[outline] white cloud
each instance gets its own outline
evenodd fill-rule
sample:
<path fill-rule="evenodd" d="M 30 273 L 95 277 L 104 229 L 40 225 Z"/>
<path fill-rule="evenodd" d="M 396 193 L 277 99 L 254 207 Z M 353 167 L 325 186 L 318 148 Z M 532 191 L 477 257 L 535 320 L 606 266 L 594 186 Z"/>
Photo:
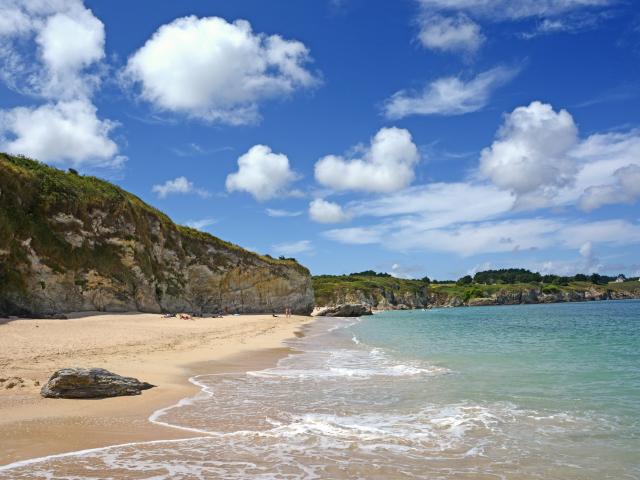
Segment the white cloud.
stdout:
<path fill-rule="evenodd" d="M 381 242 L 386 229 L 384 226 L 374 226 L 370 227 L 355 227 L 335 229 L 329 230 L 323 233 L 325 237 L 341 243 L 355 245 L 376 244 Z"/>
<path fill-rule="evenodd" d="M 402 265 L 398 263 L 394 263 L 391 267 L 387 272 L 387 273 L 396 278 L 414 279 L 419 276 L 423 276 L 424 268 L 418 265 Z"/>
<path fill-rule="evenodd" d="M 464 182 L 419 185 L 376 197 L 350 202 L 344 207 L 357 222 L 369 218 L 369 223 L 347 228 L 336 228 L 323 232 L 324 237 L 341 243 L 354 245 L 377 244 L 391 250 L 443 252 L 466 256 L 485 254 L 513 254 L 554 248 L 580 252 L 581 258 L 563 266 L 574 271 L 597 270 L 603 268 L 593 252 L 602 245 L 611 247 L 640 244 L 640 224 L 619 219 L 593 222 L 572 218 L 569 210 L 564 210 L 566 217 L 559 219 L 557 210 L 552 217 L 526 217 L 527 210 L 578 205 L 591 193 L 591 209 L 607 203 L 631 202 L 640 197 L 640 130 L 592 135 L 582 141 L 572 116 L 564 110 L 557 111 L 547 104 L 534 102 L 527 106 L 519 107 L 506 117 L 493 145 L 482 152 L 479 170 Z"/>
<path fill-rule="evenodd" d="M 309 52 L 306 46 L 298 41 L 286 40 L 279 36 L 254 33 L 249 22 L 241 20 L 230 23 L 219 17 L 200 18 L 191 16 L 177 19 L 160 27 L 144 45 L 130 57 L 125 72 L 125 79 L 140 85 L 142 98 L 161 110 L 178 112 L 213 122 L 221 122 L 235 125 L 255 122 L 259 117 L 258 106 L 263 99 L 288 95 L 300 88 L 311 87 L 318 83 L 318 79 L 304 67 L 309 60 Z"/>
<path fill-rule="evenodd" d="M 22 154 L 53 163 L 67 163 L 78 166 L 120 167 L 126 158 L 118 154 L 118 145 L 108 136 L 117 123 L 97 118 L 97 110 L 90 98 L 100 83 L 105 37 L 104 26 L 80 0 L 1 0 L 0 5 L 0 76 L 7 86 L 18 92 L 47 99 L 48 103 L 35 107 L 19 107 L 0 111 L 0 140 L 3 149 L 16 154 Z"/>
<path fill-rule="evenodd" d="M 104 57 L 104 45 L 105 37 L 104 26 L 80 0 L 54 0 L 47 2 L 36 0 L 19 1 L 15 0 L 4 0 L 0 6 L 0 59 L 3 67 L 2 76 L 6 83 L 17 90 L 56 100 L 69 100 L 81 97 L 89 97 L 99 82 L 99 76 L 96 71 L 88 68 L 98 64 Z"/>
<path fill-rule="evenodd" d="M 308 240 L 302 240 L 300 241 L 276 244 L 272 246 L 272 250 L 275 254 L 280 255 L 290 256 L 313 252 L 314 248 L 312 242 Z"/>
<path fill-rule="evenodd" d="M 185 225 L 191 228 L 193 228 L 197 230 L 201 230 L 201 231 L 207 227 L 208 227 L 217 223 L 217 220 L 213 218 L 203 218 L 205 219 L 186 221 Z"/>
<path fill-rule="evenodd" d="M 631 164 L 615 170 L 613 177 L 615 183 L 592 186 L 586 188 L 578 201 L 579 207 L 585 211 L 591 211 L 607 204 L 626 203 L 634 203 L 640 196 L 640 164 Z"/>
<path fill-rule="evenodd" d="M 613 174 L 616 176 L 621 187 L 624 192 L 631 197 L 635 198 L 640 197 L 640 165 L 629 165 L 618 170 Z"/>
<path fill-rule="evenodd" d="M 264 201 L 273 198 L 286 195 L 285 188 L 299 177 L 290 169 L 288 156 L 281 154 L 275 154 L 267 145 L 256 145 L 238 159 L 238 171 L 227 176 L 226 187 L 229 192 L 242 191 L 252 194 L 258 201 Z"/>
<path fill-rule="evenodd" d="M 497 67 L 481 73 L 471 80 L 466 82 L 457 77 L 446 77 L 435 80 L 425 87 L 423 91 L 417 92 L 402 90 L 396 93 L 385 102 L 384 111 L 386 118 L 397 119 L 412 115 L 459 115 L 480 110 L 486 106 L 493 91 L 508 82 L 518 73 L 517 69 L 502 67 Z"/>
<path fill-rule="evenodd" d="M 350 219 L 350 215 L 344 212 L 344 211 L 340 205 L 323 199 L 314 199 L 309 206 L 309 215 L 312 220 L 319 223 L 339 223 L 347 221 Z"/>
<path fill-rule="evenodd" d="M 614 246 L 640 243 L 640 225 L 620 220 L 614 220 L 588 223 L 561 219 L 528 218 L 493 221 L 461 223 L 434 229 L 427 219 L 411 217 L 371 226 L 329 230 L 324 234 L 327 238 L 346 244 L 379 244 L 391 250 L 408 251 L 430 251 L 452 253 L 463 257 L 491 253 L 511 253 L 555 247 L 570 249 L 578 249 L 586 243 L 616 245 Z"/>
<path fill-rule="evenodd" d="M 104 45 L 105 37 L 103 24 L 87 9 L 79 9 L 76 15 L 59 13 L 48 18 L 39 33 L 36 40 L 41 50 L 42 58 L 49 71 L 47 83 L 43 87 L 43 92 L 48 96 L 56 98 L 72 98 L 77 95 L 78 91 L 91 89 L 97 81 L 95 76 L 81 75 L 82 70 L 104 57 Z"/>
<path fill-rule="evenodd" d="M 274 209 L 268 208 L 265 210 L 268 216 L 273 217 L 279 218 L 286 217 L 295 217 L 299 216 L 303 214 L 303 211 L 292 211 L 281 209 Z"/>
<path fill-rule="evenodd" d="M 494 222 L 468 223 L 455 225 L 447 228 L 425 229 L 420 219 L 406 223 L 398 230 L 390 231 L 385 244 L 399 250 L 427 250 L 448 252 L 464 256 L 469 256 L 481 253 L 500 253 L 543 248 L 553 245 L 553 240 L 550 234 L 554 233 L 558 227 L 557 223 L 551 220 L 539 219 L 506 220 Z"/>
<path fill-rule="evenodd" d="M 430 228 L 439 228 L 463 222 L 471 222 L 485 220 L 498 217 L 513 210 L 515 202 L 515 196 L 492 185 L 459 183 L 434 183 L 412 187 L 390 195 L 386 195 L 378 198 L 354 202 L 349 205 L 349 211 L 358 216 L 388 217 L 414 215 L 420 216 L 424 225 Z"/>
<path fill-rule="evenodd" d="M 571 115 L 565 110 L 555 112 L 551 106 L 537 101 L 525 107 L 519 107 L 506 117 L 504 123 L 498 131 L 497 138 L 492 145 L 482 151 L 480 162 L 480 172 L 494 182 L 498 187 L 510 190 L 517 194 L 525 194 L 543 187 L 561 187 L 571 183 L 577 171 L 575 163 L 568 155 L 569 151 L 578 143 L 577 128 Z"/>
<path fill-rule="evenodd" d="M 176 194 L 196 194 L 204 198 L 209 197 L 210 193 L 206 190 L 195 187 L 196 186 L 183 175 L 172 180 L 168 180 L 163 184 L 157 184 L 152 187 L 152 191 L 161 199 L 165 198 L 169 195 Z"/>
<path fill-rule="evenodd" d="M 123 162 L 124 157 L 118 156 L 118 147 L 108 136 L 117 124 L 108 120 L 100 120 L 96 115 L 96 108 L 85 99 L 53 104 L 46 104 L 39 107 L 19 107 L 9 110 L 0 111 L 0 148 L 10 153 L 24 155 L 53 163 L 70 163 L 76 166 L 117 166 Z"/>
<path fill-rule="evenodd" d="M 466 274 L 471 276 L 475 276 L 476 273 L 493 269 L 495 268 L 491 262 L 485 262 L 481 264 L 477 264 L 466 272 Z"/>
<path fill-rule="evenodd" d="M 562 240 L 565 245 L 571 248 L 581 248 L 586 242 L 590 242 L 594 245 L 604 243 L 616 246 L 627 245 L 640 242 L 640 225 L 623 220 L 617 219 L 590 222 L 582 222 L 568 223 L 562 230 Z"/>
<path fill-rule="evenodd" d="M 480 32 L 479 22 L 517 22 L 522 25 L 526 19 L 538 22 L 535 31 L 522 34 L 523 38 L 531 38 L 542 33 L 565 32 L 572 32 L 598 24 L 605 16 L 600 14 L 604 8 L 617 2 L 616 0 L 417 0 L 422 10 L 420 19 L 421 27 L 419 38 L 424 45 L 429 48 L 467 53 L 475 51 L 483 42 L 484 38 Z M 436 18 L 432 25 L 426 24 L 427 34 L 425 35 L 425 19 Z"/>
<path fill-rule="evenodd" d="M 582 256 L 586 258 L 591 258 L 593 255 L 593 244 L 590 240 L 581 246 L 579 250 L 581 256 Z"/>
<path fill-rule="evenodd" d="M 576 125 L 571 115 L 565 110 L 555 111 L 551 105 L 533 101 L 529 106 L 519 107 L 507 116 L 492 146 L 482 150 L 478 174 L 491 180 L 498 187 L 512 191 L 518 197 L 516 206 L 521 209 L 534 209 L 555 206 L 578 205 L 582 210 L 589 211 L 606 204 L 617 203 L 632 203 L 639 195 L 629 188 L 621 185 L 625 178 L 636 178 L 631 174 L 640 164 L 640 130 L 631 130 L 627 132 L 596 133 L 583 140 L 579 138 Z"/>
<path fill-rule="evenodd" d="M 614 2 L 610 0 L 520 0 L 516 1 L 510 0 L 418 0 L 422 7 L 429 10 L 444 11 L 461 11 L 481 17 L 497 20 L 517 20 L 532 17 L 546 18 L 563 14 L 570 11 L 610 5 Z"/>
<path fill-rule="evenodd" d="M 412 140 L 411 134 L 406 129 L 393 128 L 383 128 L 374 136 L 369 147 L 363 149 L 361 158 L 345 158 L 341 156 L 329 155 L 322 158 L 315 164 L 315 179 L 324 186 L 336 190 L 352 190 L 370 192 L 393 192 L 405 187 L 414 179 L 414 168 L 420 159 L 417 147 Z"/>
<path fill-rule="evenodd" d="M 601 185 L 597 186 L 592 186 L 587 188 L 578 200 L 578 205 L 581 210 L 588 212 L 599 208 L 604 205 L 611 204 L 622 203 L 626 201 L 628 197 L 615 185 Z"/>
<path fill-rule="evenodd" d="M 465 15 L 458 15 L 451 17 L 447 17 L 439 15 L 425 15 L 420 21 L 420 31 L 418 37 L 423 46 L 430 49 L 451 52 L 460 51 L 470 53 L 474 52 L 479 49 L 486 39 L 481 33 L 479 25 L 470 19 Z"/>

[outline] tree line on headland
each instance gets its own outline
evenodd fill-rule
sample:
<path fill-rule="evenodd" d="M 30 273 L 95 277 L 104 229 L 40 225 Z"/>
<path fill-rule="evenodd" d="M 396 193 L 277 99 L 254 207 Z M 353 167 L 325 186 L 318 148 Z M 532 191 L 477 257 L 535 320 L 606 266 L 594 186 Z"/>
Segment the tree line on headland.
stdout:
<path fill-rule="evenodd" d="M 456 280 L 433 280 L 426 276 L 418 280 L 428 284 L 453 284 L 462 285 L 481 284 L 488 285 L 503 284 L 540 283 L 566 286 L 573 282 L 588 282 L 598 285 L 605 285 L 617 280 L 624 281 L 637 281 L 639 277 L 631 278 L 627 278 L 623 273 L 616 276 L 610 276 L 593 273 L 589 275 L 583 274 L 578 274 L 571 276 L 563 276 L 551 274 L 542 274 L 521 268 L 507 268 L 509 269 L 486 270 L 475 273 L 473 276 L 468 274 Z M 378 272 L 371 270 L 352 273 L 348 276 L 371 277 L 392 277 L 390 273 Z"/>

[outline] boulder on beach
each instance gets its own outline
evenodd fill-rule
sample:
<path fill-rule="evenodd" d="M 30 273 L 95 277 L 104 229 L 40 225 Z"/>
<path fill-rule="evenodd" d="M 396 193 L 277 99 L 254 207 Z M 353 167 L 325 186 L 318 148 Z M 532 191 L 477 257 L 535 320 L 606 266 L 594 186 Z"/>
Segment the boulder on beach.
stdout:
<path fill-rule="evenodd" d="M 372 311 L 370 305 L 360 304 L 343 304 L 335 306 L 320 309 L 313 314 L 317 316 L 336 317 L 357 317 L 365 315 L 372 315 Z"/>
<path fill-rule="evenodd" d="M 139 395 L 142 390 L 153 388 L 155 386 L 134 378 L 121 376 L 101 368 L 65 368 L 56 371 L 41 389 L 41 396 L 51 398 L 69 398 L 74 399 L 103 398 L 121 396 Z"/>

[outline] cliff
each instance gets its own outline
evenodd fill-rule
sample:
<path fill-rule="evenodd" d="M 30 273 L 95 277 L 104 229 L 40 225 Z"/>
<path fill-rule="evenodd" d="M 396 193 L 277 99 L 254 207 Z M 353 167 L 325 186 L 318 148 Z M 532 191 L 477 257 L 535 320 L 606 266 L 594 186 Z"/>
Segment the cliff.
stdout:
<path fill-rule="evenodd" d="M 119 187 L 94 177 L 64 172 L 25 158 L 0 154 L 0 315 L 28 315 L 97 310 L 102 311 L 187 312 L 208 313 L 223 311 L 245 313 L 280 311 L 289 306 L 296 313 L 309 314 L 314 302 L 310 272 L 293 260 L 281 260 L 255 254 L 205 233 L 175 224 L 165 215 Z"/>
<path fill-rule="evenodd" d="M 410 280 L 397 278 L 389 276 L 378 276 L 353 274 L 339 276 L 325 275 L 313 277 L 316 306 L 319 307 L 346 304 L 364 304 L 379 310 L 425 308 L 429 303 L 429 285 L 419 280 Z"/>
<path fill-rule="evenodd" d="M 330 276 L 325 275 L 313 278 L 317 307 L 323 307 L 359 303 L 378 310 L 471 306 L 506 305 L 533 303 L 549 303 L 640 298 L 640 282 L 636 281 L 598 285 L 587 282 L 574 282 L 560 286 L 537 283 L 499 284 L 490 285 L 476 284 L 461 286 L 454 283 L 444 284 L 428 284 L 421 280 L 400 279 L 392 277 L 357 275 Z"/>
<path fill-rule="evenodd" d="M 426 308 L 439 307 L 509 305 L 541 303 L 581 302 L 586 301 L 630 299 L 640 298 L 640 282 L 611 283 L 606 285 L 598 285 L 587 282 L 572 282 L 567 285 L 521 284 L 505 285 L 501 284 L 489 285 L 476 284 L 462 287 L 454 284 L 436 285 L 430 288 L 429 301 Z"/>

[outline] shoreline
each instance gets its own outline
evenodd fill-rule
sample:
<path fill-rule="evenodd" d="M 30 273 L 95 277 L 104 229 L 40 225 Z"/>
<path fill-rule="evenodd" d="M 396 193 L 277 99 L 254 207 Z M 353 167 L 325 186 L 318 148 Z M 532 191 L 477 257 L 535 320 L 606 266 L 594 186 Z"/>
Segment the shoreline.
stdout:
<path fill-rule="evenodd" d="M 0 324 L 0 378 L 17 377 L 23 379 L 23 386 L 0 390 L 0 467 L 32 459 L 121 444 L 161 440 L 174 440 L 202 436 L 179 428 L 157 424 L 149 420 L 152 414 L 200 391 L 198 386 L 188 380 L 202 374 L 249 371 L 269 367 L 292 351 L 281 342 L 297 335 L 314 318 L 297 316 L 289 318 L 266 315 L 227 316 L 221 319 L 197 319 L 192 322 L 175 319 L 160 319 L 159 315 L 131 313 L 116 315 L 75 315 L 68 320 L 13 320 Z M 45 399 L 39 395 L 40 387 L 55 369 L 74 365 L 103 367 L 122 375 L 131 376 L 158 386 L 137 396 L 119 397 L 96 400 Z M 69 341 L 40 353 L 37 348 L 42 342 L 53 343 L 62 336 L 70 337 Z M 97 330 L 107 334 L 103 337 L 95 337 Z M 86 345 L 88 336 L 95 339 L 90 346 Z M 114 325 L 122 330 L 118 335 L 113 332 Z"/>
<path fill-rule="evenodd" d="M 423 307 L 401 308 L 378 308 L 371 306 L 371 310 L 373 314 L 391 311 L 420 311 L 441 309 L 462 308 L 485 307 L 496 307 L 515 306 L 538 305 L 571 304 L 587 304 L 597 302 L 608 302 L 629 301 L 640 300 L 640 296 L 628 296 L 630 297 L 612 298 L 596 298 L 577 300 L 547 301 L 507 303 L 496 303 L 492 301 L 484 301 L 491 299 L 481 298 L 475 300 L 481 300 L 476 303 L 444 304 L 429 304 Z M 329 305 L 331 306 L 315 307 L 320 309 L 331 308 L 338 305 Z M 368 304 L 363 305 L 370 306 Z"/>

